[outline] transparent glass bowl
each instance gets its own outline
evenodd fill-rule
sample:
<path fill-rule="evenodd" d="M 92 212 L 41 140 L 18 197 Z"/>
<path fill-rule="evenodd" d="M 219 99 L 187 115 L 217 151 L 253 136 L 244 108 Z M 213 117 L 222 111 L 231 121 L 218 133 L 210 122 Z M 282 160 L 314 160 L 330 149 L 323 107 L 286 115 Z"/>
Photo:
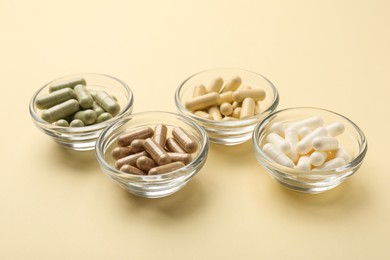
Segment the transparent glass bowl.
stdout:
<path fill-rule="evenodd" d="M 252 141 L 256 158 L 263 168 L 269 173 L 271 177 L 284 186 L 292 190 L 307 193 L 318 193 L 326 191 L 335 187 L 344 181 L 348 177 L 355 173 L 361 165 L 367 151 L 367 141 L 364 134 L 358 126 L 349 119 L 339 114 L 325 109 L 305 107 L 298 107 L 296 108 L 290 108 L 278 111 L 271 114 L 255 127 L 252 138 Z M 313 116 L 319 116 L 324 120 L 325 124 L 332 123 L 337 121 L 343 123 L 345 127 L 345 131 L 340 135 L 336 137 L 352 159 L 346 165 L 330 170 L 305 171 L 289 168 L 275 162 L 264 153 L 261 148 L 265 143 L 265 139 L 273 123 L 278 122 L 285 124 L 307 118 Z"/>
<path fill-rule="evenodd" d="M 45 133 L 62 146 L 78 151 L 82 151 L 93 150 L 95 147 L 96 140 L 103 129 L 113 122 L 131 113 L 133 109 L 133 95 L 131 90 L 126 83 L 114 77 L 107 75 L 92 73 L 84 73 L 78 74 L 70 75 L 56 79 L 46 84 L 35 93 L 32 98 L 29 105 L 29 111 L 34 122 L 38 129 Z M 81 127 L 63 127 L 54 125 L 47 122 L 41 118 L 42 110 L 38 109 L 35 104 L 37 98 L 41 96 L 49 93 L 49 87 L 53 84 L 65 80 L 76 78 L 81 77 L 85 79 L 87 83 L 87 89 L 96 91 L 103 90 L 109 94 L 115 96 L 121 108 L 120 112 L 116 116 L 109 120 L 97 124 Z"/>
<path fill-rule="evenodd" d="M 210 142 L 226 145 L 236 145 L 245 142 L 251 138 L 254 127 L 258 123 L 277 108 L 279 101 L 279 95 L 277 90 L 274 86 L 268 79 L 261 75 L 247 70 L 232 68 L 221 68 L 203 71 L 195 74 L 186 79 L 178 88 L 175 93 L 175 100 L 176 106 L 179 112 L 193 120 L 203 127 L 204 127 L 209 137 Z M 235 76 L 240 76 L 242 80 L 242 85 L 247 85 L 253 88 L 262 88 L 266 93 L 266 98 L 260 102 L 261 106 L 261 113 L 251 117 L 244 119 L 232 121 L 220 121 L 205 119 L 194 114 L 185 107 L 184 103 L 188 100 L 192 98 L 193 89 L 196 85 L 203 84 L 207 86 L 211 81 L 217 77 L 222 77 L 225 81 Z"/>
<path fill-rule="evenodd" d="M 125 117 L 113 123 L 102 132 L 97 141 L 95 150 L 97 159 L 104 174 L 113 180 L 121 187 L 131 193 L 140 197 L 155 198 L 167 196 L 183 188 L 201 169 L 205 163 L 207 158 L 209 146 L 206 132 L 197 124 L 181 115 L 174 113 L 156 111 L 137 113 Z M 172 128 L 177 126 L 181 127 L 194 136 L 198 145 L 198 150 L 192 154 L 193 158 L 192 162 L 177 170 L 158 175 L 142 175 L 126 174 L 126 178 L 117 175 L 122 173 L 114 167 L 115 161 L 110 154 L 112 150 L 116 146 L 116 140 L 123 132 L 134 130 L 141 127 L 148 126 L 154 129 L 155 125 L 162 123 L 168 127 L 168 133 L 170 133 Z"/>

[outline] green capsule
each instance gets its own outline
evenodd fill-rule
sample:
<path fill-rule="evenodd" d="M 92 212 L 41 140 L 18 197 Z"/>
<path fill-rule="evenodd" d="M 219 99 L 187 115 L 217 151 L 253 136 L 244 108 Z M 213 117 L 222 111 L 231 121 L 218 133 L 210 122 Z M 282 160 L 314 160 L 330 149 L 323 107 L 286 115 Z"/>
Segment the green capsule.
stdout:
<path fill-rule="evenodd" d="M 88 110 L 83 110 L 76 113 L 73 117 L 75 119 L 81 119 L 79 120 L 83 121 L 84 125 L 90 125 L 94 123 L 95 123 L 96 119 L 97 119 L 97 115 L 95 111 L 91 109 L 86 109 Z"/>
<path fill-rule="evenodd" d="M 41 116 L 43 120 L 48 121 L 46 122 L 52 123 L 60 119 L 66 118 L 68 116 L 78 111 L 80 108 L 78 101 L 74 99 L 70 99 L 52 107 L 47 109 L 48 110 L 43 111 Z"/>
<path fill-rule="evenodd" d="M 120 107 L 118 103 L 109 95 L 104 91 L 98 91 L 94 96 L 95 102 L 100 106 L 107 112 L 114 116 L 115 115 L 120 111 Z"/>
<path fill-rule="evenodd" d="M 109 120 L 110 119 L 114 117 L 110 114 L 111 113 L 105 112 L 100 115 L 98 117 L 96 121 L 96 123 L 98 123 Z"/>
<path fill-rule="evenodd" d="M 64 88 L 73 88 L 77 85 L 82 84 L 82 85 L 86 85 L 86 80 L 80 77 L 81 78 L 76 78 L 68 80 L 66 80 L 54 83 L 49 86 L 49 92 L 53 92 Z"/>
<path fill-rule="evenodd" d="M 81 107 L 85 109 L 91 108 L 93 103 L 94 102 L 92 97 L 89 93 L 84 85 L 79 84 L 74 87 L 74 91 L 77 99 L 78 100 Z"/>
<path fill-rule="evenodd" d="M 50 93 L 42 96 L 37 97 L 35 104 L 39 109 L 46 109 L 70 99 L 75 98 L 75 92 L 70 88 L 65 88 Z"/>
<path fill-rule="evenodd" d="M 92 108 L 96 113 L 98 117 L 103 113 L 105 113 L 104 109 L 101 107 L 95 102 L 93 102 L 92 107 Z"/>
<path fill-rule="evenodd" d="M 69 124 L 67 120 L 63 119 L 60 119 L 57 121 L 53 123 L 57 126 L 68 127 L 69 127 Z"/>
<path fill-rule="evenodd" d="M 83 127 L 84 125 L 83 121 L 79 119 L 76 119 L 72 120 L 69 126 L 72 127 Z"/>

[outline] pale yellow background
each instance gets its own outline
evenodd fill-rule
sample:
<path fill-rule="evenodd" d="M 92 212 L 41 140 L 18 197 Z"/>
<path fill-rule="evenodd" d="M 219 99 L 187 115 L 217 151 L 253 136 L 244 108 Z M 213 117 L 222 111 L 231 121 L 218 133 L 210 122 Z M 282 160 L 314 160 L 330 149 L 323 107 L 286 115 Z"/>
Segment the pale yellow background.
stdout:
<path fill-rule="evenodd" d="M 390 174 L 389 170 L 390 26 L 390 1 L 302 1 L 172 1 L 25 1 L 1 0 L 0 10 L 1 144 L 0 153 L 2 165 L 0 184 L 0 259 L 390 259 Z M 154 110 L 176 111 L 173 99 L 175 89 L 186 77 L 198 71 L 216 67 L 238 67 L 258 72 L 269 78 L 279 90 L 281 97 L 279 108 L 295 106 L 316 106 L 336 111 L 349 117 L 361 127 L 367 136 L 369 145 L 368 153 L 360 170 L 343 184 L 331 191 L 318 195 L 306 195 L 286 190 L 270 178 L 256 161 L 250 142 L 234 147 L 211 145 L 208 161 L 200 173 L 183 189 L 172 196 L 160 199 L 143 199 L 129 194 L 102 174 L 93 153 L 78 153 L 62 149 L 34 126 L 28 112 L 28 104 L 32 95 L 40 86 L 60 76 L 82 72 L 99 72 L 115 76 L 130 84 L 135 96 L 135 112 Z"/>

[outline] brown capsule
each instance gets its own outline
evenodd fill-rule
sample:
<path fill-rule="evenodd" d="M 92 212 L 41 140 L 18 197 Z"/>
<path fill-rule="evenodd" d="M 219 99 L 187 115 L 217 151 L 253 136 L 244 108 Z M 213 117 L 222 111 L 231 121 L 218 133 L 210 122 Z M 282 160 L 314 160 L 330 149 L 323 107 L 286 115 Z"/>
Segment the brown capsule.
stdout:
<path fill-rule="evenodd" d="M 168 154 L 171 158 L 172 162 L 174 162 L 178 161 L 182 162 L 186 165 L 190 163 L 192 160 L 192 155 L 187 153 L 174 153 L 168 152 Z"/>
<path fill-rule="evenodd" d="M 118 137 L 117 142 L 118 146 L 129 146 L 133 140 L 138 139 L 145 139 L 151 137 L 153 134 L 153 129 L 149 127 L 143 127 L 136 129 L 128 133 L 122 134 L 122 135 Z"/>
<path fill-rule="evenodd" d="M 166 139 L 166 147 L 170 152 L 181 153 L 186 153 L 185 151 L 174 138 L 170 137 Z"/>
<path fill-rule="evenodd" d="M 146 156 L 142 156 L 137 159 L 136 164 L 138 168 L 145 172 L 147 172 L 152 168 L 156 167 L 157 165 L 154 160 Z"/>
<path fill-rule="evenodd" d="M 160 166 L 155 167 L 149 170 L 148 175 L 154 175 L 161 174 L 176 170 L 185 166 L 184 163 L 180 162 L 174 162 Z"/>
<path fill-rule="evenodd" d="M 125 157 L 133 153 L 130 147 L 115 147 L 111 152 L 112 157 L 117 160 L 121 158 Z"/>
<path fill-rule="evenodd" d="M 146 139 L 144 144 L 145 150 L 158 165 L 162 165 L 167 164 L 171 162 L 171 159 L 167 153 L 154 139 L 150 138 Z"/>
<path fill-rule="evenodd" d="M 198 148 L 198 146 L 197 142 L 192 139 L 192 138 L 183 128 L 179 127 L 175 127 L 172 131 L 172 134 L 175 139 L 179 144 L 187 153 L 191 153 L 195 152 Z"/>
<path fill-rule="evenodd" d="M 133 166 L 126 164 L 124 165 L 120 168 L 121 173 L 122 172 L 129 173 L 131 174 L 142 175 L 146 174 L 143 171 Z"/>
<path fill-rule="evenodd" d="M 163 124 L 158 124 L 155 126 L 153 138 L 161 147 L 164 147 L 165 145 L 167 134 L 167 126 Z"/>
<path fill-rule="evenodd" d="M 143 139 L 136 139 L 132 141 L 129 147 L 133 153 L 137 153 L 145 150 L 144 148 L 144 144 L 145 140 Z"/>
<path fill-rule="evenodd" d="M 120 159 L 115 162 L 115 166 L 118 170 L 119 169 L 124 165 L 128 164 L 129 165 L 136 166 L 136 161 L 139 157 L 144 156 L 145 156 L 148 154 L 144 151 L 139 153 L 129 155 Z"/>

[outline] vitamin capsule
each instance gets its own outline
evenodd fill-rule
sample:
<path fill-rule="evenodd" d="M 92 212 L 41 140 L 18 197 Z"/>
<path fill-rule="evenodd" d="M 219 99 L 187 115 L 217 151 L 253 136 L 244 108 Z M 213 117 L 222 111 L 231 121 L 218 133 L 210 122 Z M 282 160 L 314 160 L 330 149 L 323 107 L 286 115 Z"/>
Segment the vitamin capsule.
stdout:
<path fill-rule="evenodd" d="M 168 131 L 166 126 L 162 124 L 157 124 L 155 127 L 154 131 L 153 138 L 161 147 L 165 147 L 165 144 L 167 135 L 167 131 Z"/>
<path fill-rule="evenodd" d="M 61 89 L 68 88 L 72 88 L 77 85 L 82 84 L 82 85 L 86 85 L 86 83 L 85 79 L 81 78 L 73 78 L 75 79 L 66 80 L 59 82 L 54 83 L 49 86 L 49 92 L 53 92 Z"/>
<path fill-rule="evenodd" d="M 313 169 L 314 170 L 328 170 L 333 169 L 344 165 L 347 163 L 341 158 L 337 157 L 333 159 L 326 162 L 321 166 Z"/>
<path fill-rule="evenodd" d="M 185 103 L 185 107 L 189 110 L 194 111 L 204 109 L 211 106 L 218 105 L 220 100 L 220 97 L 218 93 L 213 92 L 200 96 L 198 96 L 186 102 Z"/>
<path fill-rule="evenodd" d="M 310 164 L 317 167 L 320 166 L 327 160 L 328 154 L 327 152 L 315 151 L 309 156 Z"/>
<path fill-rule="evenodd" d="M 231 103 L 233 102 L 233 92 L 231 91 L 229 91 L 227 92 L 222 93 L 218 96 L 220 96 L 220 101 L 219 101 L 220 103 L 218 104 L 226 103 L 224 102 Z"/>
<path fill-rule="evenodd" d="M 223 83 L 223 79 L 220 77 L 218 77 L 214 79 L 210 84 L 207 89 L 208 94 L 209 93 L 214 92 L 219 93 L 222 87 Z"/>
<path fill-rule="evenodd" d="M 327 134 L 327 130 L 323 127 L 318 127 L 313 131 L 302 139 L 297 143 L 296 149 L 299 154 L 307 154 L 312 148 L 312 141 L 315 137 L 328 135 Z"/>
<path fill-rule="evenodd" d="M 309 156 L 301 156 L 298 161 L 297 164 L 296 169 L 308 171 L 311 169 L 311 165 L 309 160 Z"/>
<path fill-rule="evenodd" d="M 175 139 L 184 150 L 188 153 L 192 153 L 197 151 L 198 147 L 198 145 L 196 141 L 194 141 L 190 134 L 187 133 L 183 128 L 179 127 L 175 127 L 172 131 L 172 134 Z"/>
<path fill-rule="evenodd" d="M 74 87 L 74 92 L 79 103 L 82 108 L 87 109 L 91 108 L 93 103 L 94 102 L 92 97 L 86 89 L 85 85 L 83 85 L 79 84 Z"/>
<path fill-rule="evenodd" d="M 296 128 L 293 128 L 289 127 L 285 130 L 284 137 L 285 137 L 284 140 L 288 143 L 290 147 L 290 152 L 289 150 L 288 155 L 292 160 L 294 162 L 295 162 L 299 159 L 299 155 L 296 150 L 296 146 L 298 142 L 298 132 Z"/>
<path fill-rule="evenodd" d="M 139 157 L 143 156 L 147 156 L 147 152 L 143 151 L 135 154 L 131 154 L 125 157 L 118 159 L 115 163 L 115 168 L 117 169 L 121 169 L 122 166 L 127 164 L 135 167 L 136 166 L 136 162 Z"/>
<path fill-rule="evenodd" d="M 320 151 L 325 151 L 334 150 L 338 149 L 339 145 L 339 143 L 337 139 L 333 137 L 325 136 L 319 136 L 321 137 L 317 137 L 313 138 L 312 142 L 312 146 L 315 150 Z"/>
<path fill-rule="evenodd" d="M 181 153 L 187 153 L 184 150 L 174 138 L 170 137 L 166 139 L 166 147 L 170 152 Z"/>
<path fill-rule="evenodd" d="M 172 162 L 180 161 L 186 165 L 190 163 L 192 160 L 192 156 L 191 154 L 183 153 L 176 153 L 168 152 L 168 154 L 171 158 Z"/>
<path fill-rule="evenodd" d="M 207 119 L 212 120 L 213 118 L 211 115 L 206 112 L 199 110 L 195 112 L 194 113 L 194 114 L 205 119 Z"/>
<path fill-rule="evenodd" d="M 270 128 L 270 131 L 275 133 L 281 136 L 282 137 L 284 137 L 285 130 L 285 126 L 280 122 L 276 122 L 272 124 Z"/>
<path fill-rule="evenodd" d="M 213 106 L 208 109 L 208 113 L 212 116 L 213 120 L 222 120 L 222 116 L 218 107 L 219 106 Z"/>
<path fill-rule="evenodd" d="M 310 133 L 312 132 L 311 128 L 307 126 L 305 126 L 300 128 L 299 127 L 298 134 L 301 139 L 302 139 Z"/>
<path fill-rule="evenodd" d="M 92 107 L 92 108 L 96 113 L 98 117 L 103 113 L 105 113 L 105 110 L 101 107 L 95 102 L 93 102 Z"/>
<path fill-rule="evenodd" d="M 47 110 L 43 111 L 41 116 L 43 120 L 48 121 L 46 122 L 52 123 L 60 119 L 61 119 L 65 118 L 79 110 L 79 105 L 78 101 L 74 99 L 71 99 L 64 102 L 47 109 Z"/>
<path fill-rule="evenodd" d="M 193 98 L 207 94 L 207 91 L 205 86 L 201 84 L 194 87 L 192 98 L 193 96 Z"/>
<path fill-rule="evenodd" d="M 104 91 L 98 91 L 93 97 L 96 103 L 100 106 L 107 112 L 113 115 L 114 116 L 120 111 L 120 107 L 118 103 L 109 95 Z"/>
<path fill-rule="evenodd" d="M 167 164 L 171 162 L 171 159 L 167 153 L 155 140 L 151 138 L 147 138 L 144 143 L 144 146 L 145 150 L 158 165 L 162 165 Z"/>
<path fill-rule="evenodd" d="M 287 167 L 294 168 L 294 164 L 292 160 L 280 150 L 279 149 L 276 145 L 270 143 L 266 143 L 263 147 L 262 151 L 266 154 L 273 160 L 277 163 L 278 163 Z"/>
<path fill-rule="evenodd" d="M 122 172 L 129 173 L 131 174 L 142 175 L 146 174 L 143 171 L 131 165 L 126 164 L 124 165 L 120 168 L 121 173 Z"/>
<path fill-rule="evenodd" d="M 78 119 L 75 119 L 71 121 L 69 125 L 71 127 L 81 127 L 85 126 L 82 120 Z"/>
<path fill-rule="evenodd" d="M 148 175 L 154 175 L 166 173 L 179 169 L 185 166 L 182 162 L 174 162 L 164 165 L 155 167 L 149 170 Z"/>
<path fill-rule="evenodd" d="M 233 108 L 231 104 L 226 102 L 224 103 L 222 103 L 219 108 L 221 114 L 225 116 L 228 116 L 232 114 L 233 110 Z"/>
<path fill-rule="evenodd" d="M 248 90 L 252 89 L 252 87 L 247 85 L 246 86 L 242 86 L 238 89 L 241 90 Z"/>
<path fill-rule="evenodd" d="M 54 123 L 55 125 L 65 127 L 69 127 L 69 124 L 67 120 L 63 119 L 60 119 Z"/>
<path fill-rule="evenodd" d="M 233 91 L 237 90 L 239 86 L 240 86 L 242 81 L 240 77 L 239 76 L 235 76 L 229 81 L 225 84 L 221 92 Z"/>
<path fill-rule="evenodd" d="M 345 125 L 340 122 L 335 122 L 326 126 L 325 127 L 327 130 L 330 136 L 334 137 L 339 135 L 343 133 L 345 129 Z"/>
<path fill-rule="evenodd" d="M 231 116 L 237 119 L 241 118 L 240 117 L 241 109 L 241 107 L 238 107 L 234 108 L 234 109 Z"/>
<path fill-rule="evenodd" d="M 137 159 L 136 164 L 139 169 L 145 172 L 149 172 L 150 169 L 156 167 L 157 165 L 154 160 L 146 156 L 142 156 Z"/>
<path fill-rule="evenodd" d="M 337 150 L 335 156 L 343 159 L 346 163 L 350 161 L 350 157 L 348 153 L 343 147 L 343 146 L 340 145 Z"/>
<path fill-rule="evenodd" d="M 117 142 L 118 146 L 129 146 L 133 140 L 138 139 L 145 139 L 151 137 L 153 134 L 153 129 L 149 127 L 143 127 L 136 129 L 128 133 L 122 134 L 122 135 L 118 137 Z"/>
<path fill-rule="evenodd" d="M 131 147 L 115 147 L 111 152 L 112 157 L 116 160 L 120 159 L 129 155 L 133 153 L 133 151 L 129 148 Z"/>
<path fill-rule="evenodd" d="M 66 89 L 61 89 L 57 91 L 50 93 L 49 94 L 37 97 L 35 104 L 39 109 L 46 109 L 52 107 L 61 103 L 67 100 L 75 98 L 75 94 L 73 90 L 69 88 L 64 88 Z"/>
<path fill-rule="evenodd" d="M 132 141 L 129 147 L 130 149 L 133 153 L 137 153 L 145 150 L 144 146 L 145 140 L 146 139 L 136 139 Z"/>
<path fill-rule="evenodd" d="M 305 127 L 309 127 L 312 129 L 314 129 L 323 125 L 323 123 L 324 123 L 322 118 L 318 116 L 314 116 L 312 117 L 311 117 L 298 121 L 291 124 L 290 127 L 294 127 L 299 129 L 300 128 Z"/>
<path fill-rule="evenodd" d="M 233 97 L 234 101 L 239 102 L 243 101 L 246 98 L 251 98 L 256 101 L 263 101 L 266 95 L 265 91 L 261 89 L 246 89 L 244 90 L 238 90 L 234 92 L 233 93 Z"/>
<path fill-rule="evenodd" d="M 245 98 L 243 101 L 240 113 L 240 119 L 244 119 L 250 117 L 254 115 L 255 102 L 253 98 L 247 97 L 249 98 Z"/>
<path fill-rule="evenodd" d="M 101 114 L 97 117 L 96 122 L 97 123 L 99 123 L 112 119 L 113 117 L 110 113 L 106 112 L 105 112 Z"/>
<path fill-rule="evenodd" d="M 232 101 L 234 102 L 232 102 L 232 107 L 234 108 L 241 107 L 241 102 Z"/>
<path fill-rule="evenodd" d="M 73 118 L 75 119 L 79 119 L 79 120 L 83 121 L 84 125 L 90 125 L 96 122 L 97 116 L 95 111 L 91 109 L 86 109 L 88 110 L 83 110 L 78 112 L 74 114 Z"/>
<path fill-rule="evenodd" d="M 282 137 L 275 133 L 269 133 L 266 138 L 267 142 L 270 143 L 271 143 L 277 146 L 279 150 L 286 154 L 290 152 L 291 151 L 291 147 L 289 143 L 284 139 Z"/>

